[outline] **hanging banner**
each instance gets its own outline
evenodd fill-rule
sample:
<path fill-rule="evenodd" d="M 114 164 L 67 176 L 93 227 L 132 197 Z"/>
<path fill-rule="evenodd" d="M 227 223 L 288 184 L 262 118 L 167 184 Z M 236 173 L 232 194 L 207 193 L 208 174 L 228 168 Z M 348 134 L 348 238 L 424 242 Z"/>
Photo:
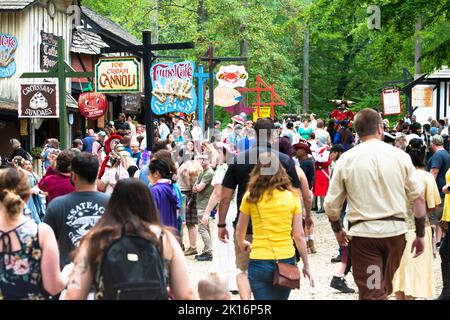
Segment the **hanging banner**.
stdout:
<path fill-rule="evenodd" d="M 105 93 L 124 93 L 141 92 L 142 90 L 141 63 L 134 57 L 118 57 L 116 58 L 101 58 L 95 68 L 95 74 L 96 92 Z"/>
<path fill-rule="evenodd" d="M 41 31 L 40 59 L 40 66 L 41 70 L 47 72 L 56 65 L 58 57 L 57 43 L 59 38 L 55 35 Z"/>
<path fill-rule="evenodd" d="M 218 106 L 227 107 L 233 106 L 239 103 L 242 99 L 242 95 L 236 90 L 231 88 L 225 87 L 217 87 L 214 91 L 214 104 Z"/>
<path fill-rule="evenodd" d="M 151 107 L 154 114 L 160 115 L 172 112 L 180 112 L 188 114 L 195 112 L 197 103 L 197 98 L 193 81 L 195 67 L 195 63 L 191 61 L 186 61 L 178 63 L 158 63 L 152 66 L 151 71 L 151 80 L 153 89 L 152 94 Z"/>
<path fill-rule="evenodd" d="M 219 72 L 217 73 L 216 78 L 219 83 L 219 87 L 225 87 L 229 88 L 244 87 L 246 86 L 246 82 L 248 79 L 248 74 L 245 69 L 245 66 L 228 65 L 230 66 L 220 66 Z"/>
<path fill-rule="evenodd" d="M 423 107 L 432 108 L 433 106 L 433 86 L 432 86 L 417 85 L 412 88 L 412 96 L 411 103 L 412 107 Z"/>
<path fill-rule="evenodd" d="M 0 78 L 8 78 L 12 76 L 16 73 L 16 68 L 15 53 L 18 46 L 18 42 L 16 38 L 8 34 L 0 34 Z"/>
<path fill-rule="evenodd" d="M 122 112 L 124 113 L 139 114 L 141 113 L 141 95 L 142 94 L 139 93 L 135 94 L 127 94 L 122 96 Z"/>
<path fill-rule="evenodd" d="M 41 83 L 36 83 L 34 84 L 21 84 L 20 87 L 18 113 L 19 118 L 59 118 L 59 105 L 57 84 Z"/>
<path fill-rule="evenodd" d="M 106 97 L 104 94 L 95 92 L 88 92 L 80 94 L 78 101 L 78 105 L 80 112 L 85 118 L 93 120 L 97 119 L 103 116 L 107 112 L 108 102 Z"/>
<path fill-rule="evenodd" d="M 383 109 L 383 114 L 387 116 L 390 115 L 397 115 L 401 113 L 402 111 L 400 92 L 398 89 L 392 88 L 394 89 L 386 89 L 382 91 Z"/>

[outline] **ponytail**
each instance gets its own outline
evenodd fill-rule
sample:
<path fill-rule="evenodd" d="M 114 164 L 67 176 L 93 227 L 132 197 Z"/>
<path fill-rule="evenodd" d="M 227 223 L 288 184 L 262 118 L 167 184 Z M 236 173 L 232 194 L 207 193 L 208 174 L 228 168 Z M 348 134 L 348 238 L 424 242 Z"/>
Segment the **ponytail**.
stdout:
<path fill-rule="evenodd" d="M 0 200 L 5 207 L 7 214 L 9 218 L 13 218 L 20 214 L 23 207 L 31 194 L 30 186 L 29 182 L 28 175 L 20 169 L 12 168 L 0 170 Z"/>

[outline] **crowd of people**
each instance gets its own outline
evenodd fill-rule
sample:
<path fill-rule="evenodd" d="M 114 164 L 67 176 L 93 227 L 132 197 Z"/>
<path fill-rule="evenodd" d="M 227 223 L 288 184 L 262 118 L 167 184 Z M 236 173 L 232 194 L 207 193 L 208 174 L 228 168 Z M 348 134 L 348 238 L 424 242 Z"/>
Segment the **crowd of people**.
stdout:
<path fill-rule="evenodd" d="M 122 114 L 100 131 L 89 129 L 85 137 L 75 137 L 70 149 L 60 150 L 58 139 L 47 139 L 41 155 L 44 173 L 40 178 L 33 170 L 32 158 L 16 139 L 10 140 L 14 151 L 0 176 L 0 299 L 228 299 L 235 290 L 242 300 L 288 300 L 292 288 L 274 285 L 273 278 L 281 270 L 280 264 L 294 266 L 300 263 L 311 287 L 315 285 L 310 255 L 318 253 L 314 230 L 314 216 L 326 214 L 337 239 L 336 249 L 340 253 L 330 261 L 339 264 L 335 272 L 330 271 L 330 286 L 340 292 L 354 293 L 355 289 L 348 287 L 345 277 L 351 272 L 357 285 L 360 299 L 385 299 L 394 292 L 397 299 L 433 298 L 434 287 L 432 265 L 439 248 L 443 282 L 441 299 L 450 299 L 450 251 L 447 229 L 450 213 L 450 164 L 448 119 L 438 121 L 431 119 L 423 126 L 408 114 L 393 127 L 374 109 L 363 109 L 352 119 L 332 118 L 325 121 L 312 114 L 308 118 L 260 119 L 255 123 L 240 115 L 224 126 L 218 120 L 207 136 L 196 121 L 187 122 L 178 115 L 172 119 L 160 118 L 155 125 L 151 151 L 147 146 L 145 127 Z M 211 273 L 199 282 L 195 292 L 188 276 L 187 259 L 190 255 L 198 262 L 212 261 Z M 370 266 L 379 267 L 381 283 L 372 287 L 367 286 Z"/>

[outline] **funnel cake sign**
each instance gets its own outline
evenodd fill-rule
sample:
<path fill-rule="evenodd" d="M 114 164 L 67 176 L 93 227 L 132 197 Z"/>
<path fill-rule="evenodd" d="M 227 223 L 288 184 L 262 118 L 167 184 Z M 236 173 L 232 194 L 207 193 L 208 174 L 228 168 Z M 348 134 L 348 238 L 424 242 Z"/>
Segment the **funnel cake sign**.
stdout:
<path fill-rule="evenodd" d="M 141 71 L 140 62 L 134 57 L 119 57 L 117 58 L 108 58 L 100 59 L 95 68 L 96 92 L 105 93 L 124 93 L 141 92 Z"/>
<path fill-rule="evenodd" d="M 0 34 L 0 78 L 8 78 L 12 76 L 16 73 L 16 67 L 15 54 L 18 44 L 18 42 L 16 38 L 8 34 Z"/>
<path fill-rule="evenodd" d="M 195 112 L 197 100 L 193 79 L 195 67 L 195 63 L 191 61 L 186 61 L 178 63 L 158 63 L 152 66 L 151 71 L 151 80 L 153 88 L 151 106 L 153 113 L 160 115 L 175 112 L 180 112 L 188 114 Z"/>
<path fill-rule="evenodd" d="M 46 83 L 39 83 L 35 84 L 21 84 L 18 113 L 19 113 L 19 118 L 58 118 L 59 114 L 58 93 L 56 84 Z"/>

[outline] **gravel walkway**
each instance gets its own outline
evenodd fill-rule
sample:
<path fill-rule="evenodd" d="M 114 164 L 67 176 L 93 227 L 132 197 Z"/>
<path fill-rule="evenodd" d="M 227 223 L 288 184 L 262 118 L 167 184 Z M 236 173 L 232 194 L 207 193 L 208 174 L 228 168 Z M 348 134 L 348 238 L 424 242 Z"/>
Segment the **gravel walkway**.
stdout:
<path fill-rule="evenodd" d="M 353 294 L 343 294 L 334 289 L 329 286 L 333 275 L 339 264 L 331 264 L 330 259 L 338 254 L 338 247 L 336 241 L 329 225 L 327 217 L 323 214 L 312 214 L 315 222 L 315 240 L 317 253 L 309 255 L 311 268 L 315 279 L 315 287 L 311 288 L 305 278 L 302 278 L 301 285 L 301 289 L 292 291 L 290 295 L 290 300 L 358 300 L 358 293 Z M 194 256 L 187 257 L 189 278 L 193 286 L 197 289 L 197 282 L 206 274 L 212 271 L 212 262 L 199 262 L 194 259 Z M 440 259 L 438 255 L 433 264 L 435 284 L 435 297 L 438 296 L 442 287 L 442 282 L 440 270 Z M 349 287 L 353 288 L 357 291 L 351 272 L 346 278 Z M 187 237 L 187 229 L 185 229 L 184 236 L 184 243 L 187 249 L 189 245 Z M 203 243 L 199 237 L 197 241 L 198 248 L 202 248 Z M 239 295 L 233 295 L 232 299 L 239 299 Z M 212 228 L 212 232 L 217 233 L 216 229 Z"/>

